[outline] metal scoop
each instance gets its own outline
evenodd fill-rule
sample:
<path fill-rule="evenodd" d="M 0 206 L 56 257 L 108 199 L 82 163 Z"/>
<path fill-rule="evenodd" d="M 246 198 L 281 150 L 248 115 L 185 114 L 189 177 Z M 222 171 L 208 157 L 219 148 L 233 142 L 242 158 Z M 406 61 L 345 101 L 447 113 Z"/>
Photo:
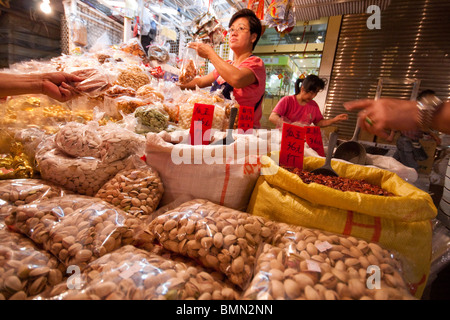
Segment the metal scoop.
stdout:
<path fill-rule="evenodd" d="M 233 128 L 238 109 L 238 108 L 233 107 L 235 108 L 231 108 L 230 112 L 229 127 L 228 125 L 227 135 L 224 139 L 218 140 L 210 144 L 211 145 L 229 145 L 233 143 L 235 141 L 232 135 L 233 131 Z"/>
<path fill-rule="evenodd" d="M 341 159 L 348 161 L 352 163 L 357 164 L 364 165 L 366 161 L 366 151 L 363 145 L 357 142 L 357 138 L 359 134 L 360 130 L 359 122 L 358 122 L 355 129 L 354 134 L 351 140 L 343 143 L 338 146 L 334 155 L 334 158 Z"/>
<path fill-rule="evenodd" d="M 328 176 L 333 176 L 338 177 L 339 175 L 332 169 L 331 164 L 331 160 L 335 145 L 336 145 L 337 139 L 337 133 L 332 131 L 329 137 L 329 141 L 327 153 L 325 163 L 323 166 L 312 171 L 310 172 L 313 174 L 320 174 Z"/>

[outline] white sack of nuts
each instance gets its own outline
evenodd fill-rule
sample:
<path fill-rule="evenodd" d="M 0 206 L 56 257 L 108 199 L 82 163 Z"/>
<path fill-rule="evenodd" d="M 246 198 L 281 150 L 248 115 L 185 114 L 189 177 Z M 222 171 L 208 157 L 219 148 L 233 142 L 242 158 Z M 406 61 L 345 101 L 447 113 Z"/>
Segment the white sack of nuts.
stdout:
<path fill-rule="evenodd" d="M 24 300 L 37 295 L 45 290 L 61 283 L 65 272 L 65 267 L 51 254 L 44 250 L 40 249 L 28 238 L 18 233 L 12 232 L 6 229 L 0 229 L 0 300 Z"/>
<path fill-rule="evenodd" d="M 71 193 L 71 192 L 64 189 L 52 183 L 39 179 L 10 179 L 0 181 L 0 199 L 7 201 L 16 206 L 30 203 L 37 200 L 41 200 L 64 196 Z"/>
<path fill-rule="evenodd" d="M 253 273 L 253 269 L 257 253 L 264 240 L 272 236 L 272 228 L 274 223 L 263 218 L 221 206 L 205 200 L 197 199 L 187 202 L 175 209 L 156 217 L 148 226 L 148 230 L 165 249 L 195 259 L 205 266 L 224 273 L 232 283 L 243 289 L 250 281 Z"/>
<path fill-rule="evenodd" d="M 110 203 L 128 213 L 136 217 L 147 216 L 153 213 L 157 207 L 163 195 L 164 188 L 160 178 L 158 172 L 139 159 L 135 159 L 133 168 L 128 168 L 121 171 L 115 175 L 112 179 L 105 183 L 97 193 L 95 197 L 99 198 Z"/>
<path fill-rule="evenodd" d="M 124 245 L 134 244 L 141 229 L 141 223 L 138 219 L 131 216 L 119 209 L 99 199 L 76 195 L 70 195 L 62 198 L 54 198 L 31 204 L 17 207 L 4 222 L 11 228 L 24 234 L 53 254 L 67 267 L 71 265 L 76 265 L 84 270 L 88 263 Z M 142 231 L 141 235 L 146 236 Z"/>
<path fill-rule="evenodd" d="M 61 284 L 53 289 L 50 295 L 52 300 L 190 300 L 233 300 L 238 299 L 239 293 L 234 287 L 226 282 L 218 272 L 212 272 L 183 257 L 165 254 L 161 255 L 136 248 L 132 246 L 125 246 L 113 252 L 105 255 L 89 264 L 82 274 L 83 284 L 81 290 L 68 290 L 66 285 Z"/>
<path fill-rule="evenodd" d="M 368 243 L 363 240 L 329 233 L 318 230 L 306 228 L 279 223 L 279 229 L 270 241 L 273 245 L 266 243 L 256 263 L 255 275 L 252 282 L 243 295 L 243 299 L 267 299 L 274 300 L 285 299 L 292 300 L 296 299 L 317 300 L 346 300 L 350 299 L 365 300 L 372 300 L 415 299 L 409 292 L 406 284 L 401 275 L 401 268 L 400 261 L 394 258 L 393 254 L 374 243 Z M 375 288 L 376 280 L 369 279 L 376 267 L 380 272 L 380 288 Z"/>
<path fill-rule="evenodd" d="M 100 159 L 87 157 L 80 157 L 76 158 L 69 156 L 65 153 L 57 148 L 54 142 L 54 136 L 53 139 L 49 139 L 44 143 L 40 144 L 36 155 L 36 159 L 41 176 L 45 180 L 52 182 L 69 190 L 82 195 L 94 196 L 101 187 L 116 174 L 127 166 L 128 161 L 123 159 L 109 163 L 103 162 Z"/>
<path fill-rule="evenodd" d="M 163 182 L 165 191 L 160 205 L 164 206 L 183 196 L 206 199 L 233 209 L 245 211 L 257 180 L 260 175 L 261 164 L 259 160 L 260 155 L 265 155 L 271 151 L 271 145 L 253 135 L 239 134 L 233 134 L 235 141 L 229 145 L 212 145 L 194 146 L 189 144 L 189 130 L 172 132 L 148 133 L 145 152 L 148 164 L 158 171 Z M 213 137 L 219 137 L 220 132 Z"/>

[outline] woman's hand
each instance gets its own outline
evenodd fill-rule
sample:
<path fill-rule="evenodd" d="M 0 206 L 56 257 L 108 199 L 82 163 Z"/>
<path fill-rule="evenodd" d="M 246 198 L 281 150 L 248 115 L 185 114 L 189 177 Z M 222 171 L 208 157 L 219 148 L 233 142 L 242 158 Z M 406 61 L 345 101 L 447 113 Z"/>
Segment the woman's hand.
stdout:
<path fill-rule="evenodd" d="M 206 59 L 210 59 L 211 55 L 211 54 L 215 53 L 214 49 L 209 45 L 204 43 L 198 42 L 192 42 L 187 44 L 188 48 L 192 48 L 192 49 L 196 50 L 197 54 L 201 57 Z"/>
<path fill-rule="evenodd" d="M 336 122 L 343 121 L 348 119 L 348 114 L 340 114 L 338 115 L 334 118 L 335 123 Z"/>

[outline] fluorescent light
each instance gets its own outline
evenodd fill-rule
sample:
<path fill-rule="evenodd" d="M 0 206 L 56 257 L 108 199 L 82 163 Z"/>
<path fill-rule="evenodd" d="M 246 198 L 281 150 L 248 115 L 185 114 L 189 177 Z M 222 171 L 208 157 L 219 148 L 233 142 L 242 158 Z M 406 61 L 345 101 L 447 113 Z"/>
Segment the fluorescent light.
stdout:
<path fill-rule="evenodd" d="M 49 2 L 51 0 L 43 0 L 43 1 L 40 6 L 41 11 L 42 11 L 46 14 L 50 14 L 52 11 L 52 9 Z"/>

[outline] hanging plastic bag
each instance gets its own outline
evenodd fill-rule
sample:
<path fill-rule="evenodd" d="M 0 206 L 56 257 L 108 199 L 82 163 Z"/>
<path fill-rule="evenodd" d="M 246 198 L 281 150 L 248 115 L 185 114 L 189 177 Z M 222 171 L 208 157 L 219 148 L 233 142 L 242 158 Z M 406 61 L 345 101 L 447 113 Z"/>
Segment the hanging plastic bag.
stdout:
<path fill-rule="evenodd" d="M 273 0 L 269 6 L 266 12 L 263 23 L 268 27 L 275 27 L 277 32 L 281 33 L 287 29 L 295 27 L 296 24 L 294 7 L 293 4 L 293 0 Z"/>
<path fill-rule="evenodd" d="M 87 33 L 87 29 L 86 25 L 84 21 L 77 17 L 73 19 L 72 24 L 72 33 L 73 43 L 76 45 L 84 47 L 88 44 Z"/>
<path fill-rule="evenodd" d="M 197 74 L 197 66 L 196 62 L 198 56 L 195 50 L 191 48 L 186 48 L 183 53 L 181 59 L 180 73 L 179 78 L 179 83 L 181 84 L 185 84 L 193 80 Z"/>
<path fill-rule="evenodd" d="M 226 29 L 222 26 L 217 18 L 208 12 L 203 14 L 194 20 L 191 29 L 194 30 L 192 37 L 194 41 L 197 41 L 211 44 L 214 47 L 219 45 L 223 42 L 225 38 L 227 33 Z"/>

